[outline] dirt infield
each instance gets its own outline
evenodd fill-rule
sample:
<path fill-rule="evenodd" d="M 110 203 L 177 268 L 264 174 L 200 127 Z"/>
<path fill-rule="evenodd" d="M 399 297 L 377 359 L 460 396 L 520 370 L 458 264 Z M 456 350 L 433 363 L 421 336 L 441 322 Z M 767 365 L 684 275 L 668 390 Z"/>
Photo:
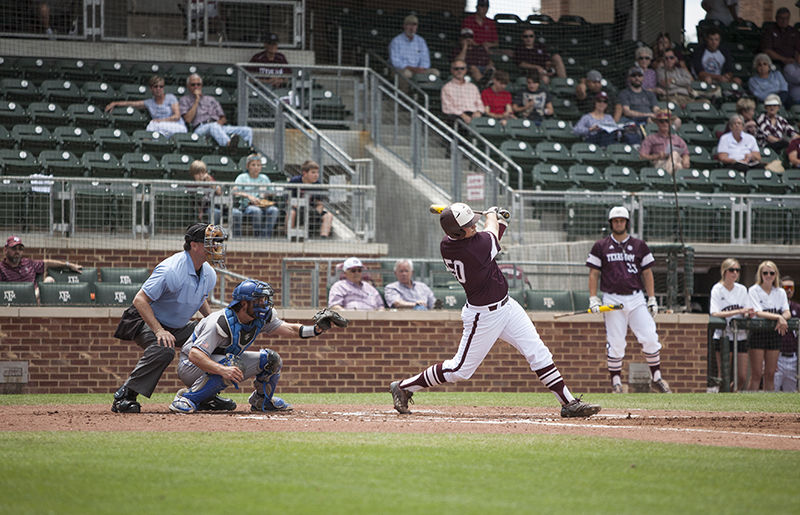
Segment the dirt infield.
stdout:
<path fill-rule="evenodd" d="M 554 434 L 577 435 L 675 443 L 787 450 L 800 450 L 800 414 L 697 412 L 641 410 L 606 410 L 588 419 L 561 419 L 556 408 L 433 406 L 412 407 L 413 414 L 401 416 L 387 406 L 343 405 L 297 405 L 292 413 L 278 414 L 251 413 L 241 406 L 235 412 L 174 415 L 166 407 L 145 404 L 141 414 L 113 414 L 106 405 L 28 406 L 0 406 L 0 431 L 260 431 L 421 433 Z"/>

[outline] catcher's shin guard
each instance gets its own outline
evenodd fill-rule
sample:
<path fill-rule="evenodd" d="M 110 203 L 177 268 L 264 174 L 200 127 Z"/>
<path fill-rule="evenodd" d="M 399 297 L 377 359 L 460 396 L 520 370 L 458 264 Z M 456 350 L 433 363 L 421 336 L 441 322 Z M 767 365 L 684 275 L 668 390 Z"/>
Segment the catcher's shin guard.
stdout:
<path fill-rule="evenodd" d="M 249 399 L 252 411 L 292 411 L 292 406 L 281 399 L 274 396 L 282 367 L 282 360 L 277 352 L 267 349 L 261 349 L 259 365 L 262 371 L 255 377 L 253 385 L 255 390 Z"/>

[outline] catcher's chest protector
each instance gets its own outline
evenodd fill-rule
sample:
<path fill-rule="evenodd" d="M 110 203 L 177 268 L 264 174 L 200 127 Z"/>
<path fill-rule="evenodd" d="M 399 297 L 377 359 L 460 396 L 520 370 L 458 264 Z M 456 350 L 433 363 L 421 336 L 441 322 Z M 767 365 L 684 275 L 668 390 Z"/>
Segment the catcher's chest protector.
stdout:
<path fill-rule="evenodd" d="M 254 319 L 250 324 L 244 325 L 238 319 L 236 312 L 229 308 L 225 308 L 225 317 L 218 318 L 218 327 L 226 336 L 230 337 L 231 344 L 225 349 L 225 353 L 237 356 L 244 352 L 252 343 L 263 328 L 266 321 L 259 319 Z"/>

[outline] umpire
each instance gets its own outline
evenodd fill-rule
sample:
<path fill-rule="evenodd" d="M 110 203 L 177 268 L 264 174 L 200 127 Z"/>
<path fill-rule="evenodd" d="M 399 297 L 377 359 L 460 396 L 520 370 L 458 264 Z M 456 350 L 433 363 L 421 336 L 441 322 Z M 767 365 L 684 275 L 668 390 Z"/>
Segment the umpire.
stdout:
<path fill-rule="evenodd" d="M 205 317 L 212 312 L 207 299 L 216 284 L 216 273 L 212 265 L 224 266 L 226 232 L 220 226 L 197 223 L 188 227 L 185 236 L 184 251 L 175 254 L 158 264 L 136 295 L 131 306 L 125 311 L 114 335 L 117 339 L 134 341 L 143 349 L 144 353 L 124 384 L 115 392 L 111 411 L 121 413 L 139 413 L 142 409 L 136 397 L 140 394 L 150 398 L 161 376 L 175 356 L 174 348 L 176 341 L 183 344 L 192 333 L 198 321 L 191 321 L 192 316 L 198 311 Z M 236 407 L 232 400 L 215 397 L 206 402 L 201 409 L 232 410 Z"/>

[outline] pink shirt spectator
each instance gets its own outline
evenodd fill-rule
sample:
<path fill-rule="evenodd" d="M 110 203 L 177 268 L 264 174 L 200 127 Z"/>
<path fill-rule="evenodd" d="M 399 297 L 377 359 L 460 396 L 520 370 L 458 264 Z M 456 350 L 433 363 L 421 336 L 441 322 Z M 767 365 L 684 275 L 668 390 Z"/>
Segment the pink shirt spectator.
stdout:
<path fill-rule="evenodd" d="M 479 90 L 473 83 L 465 81 L 462 83 L 452 80 L 443 86 L 441 93 L 442 113 L 450 115 L 459 115 L 465 112 L 484 112 L 484 107 Z"/>
<path fill-rule="evenodd" d="M 378 291 L 370 284 L 363 281 L 359 284 L 355 284 L 349 280 L 343 279 L 333 284 L 329 292 L 328 305 L 331 306 L 338 305 L 345 309 L 360 310 L 378 310 L 384 307 L 383 301 Z"/>
<path fill-rule="evenodd" d="M 640 154 L 647 155 L 662 153 L 669 155 L 669 139 L 657 133 L 650 133 L 644 140 L 641 145 Z M 676 134 L 672 134 L 672 142 L 673 150 L 682 156 L 689 153 L 688 147 L 685 141 Z"/>

